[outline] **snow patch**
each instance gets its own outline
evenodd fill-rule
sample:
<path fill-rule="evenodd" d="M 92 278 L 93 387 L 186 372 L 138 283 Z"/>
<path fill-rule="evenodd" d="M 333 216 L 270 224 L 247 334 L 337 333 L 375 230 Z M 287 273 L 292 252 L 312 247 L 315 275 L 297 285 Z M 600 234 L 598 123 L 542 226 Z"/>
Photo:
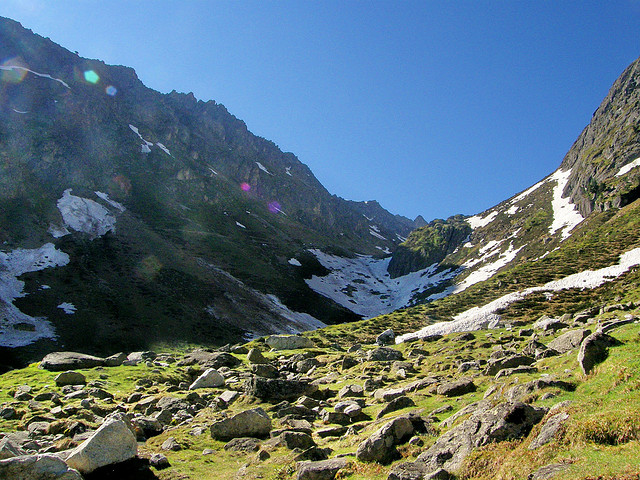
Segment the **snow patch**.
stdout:
<path fill-rule="evenodd" d="M 559 169 L 549 178 L 557 182 L 553 190 L 552 206 L 553 210 L 553 221 L 549 228 L 549 233 L 553 235 L 556 231 L 561 230 L 562 240 L 568 238 L 572 229 L 584 220 L 582 216 L 571 202 L 569 197 L 563 198 L 562 195 L 572 170 L 563 171 Z"/>
<path fill-rule="evenodd" d="M 621 167 L 616 176 L 617 177 L 621 176 L 627 173 L 633 169 L 639 166 L 640 166 L 640 158 L 636 159 L 630 163 Z"/>
<path fill-rule="evenodd" d="M 0 315 L 4 319 L 0 325 L 0 346 L 13 348 L 27 345 L 43 338 L 55 338 L 54 327 L 43 317 L 32 317 L 19 310 L 13 303 L 15 299 L 26 296 L 23 291 L 25 283 L 17 278 L 24 273 L 38 271 L 47 268 L 67 265 L 70 259 L 67 254 L 59 250 L 50 242 L 37 249 L 17 249 L 7 253 L 0 252 Z M 41 288 L 45 288 L 44 284 Z"/>
<path fill-rule="evenodd" d="M 66 225 L 76 231 L 86 233 L 94 237 L 105 235 L 109 231 L 115 232 L 115 226 L 116 220 L 105 207 L 92 200 L 72 195 L 71 193 L 72 189 L 68 189 L 63 193 L 63 197 L 57 201 L 57 206 L 61 213 L 64 221 Z"/>
<path fill-rule="evenodd" d="M 268 174 L 273 176 L 274 175 L 270 172 L 268 170 L 264 165 L 259 162 L 255 162 L 259 169 L 263 171 Z"/>
<path fill-rule="evenodd" d="M 414 297 L 425 290 L 455 276 L 460 271 L 448 269 L 437 273 L 437 263 L 425 269 L 392 279 L 387 271 L 391 258 L 379 259 L 363 255 L 352 259 L 328 254 L 316 249 L 310 250 L 324 267 L 332 271 L 328 275 L 321 277 L 315 275 L 310 279 L 305 280 L 311 289 L 363 317 L 369 318 L 410 305 Z"/>
<path fill-rule="evenodd" d="M 369 233 L 373 236 L 379 239 L 386 241 L 387 239 L 379 233 L 378 232 L 377 228 L 374 226 L 372 227 L 370 227 Z"/>
<path fill-rule="evenodd" d="M 302 265 L 300 261 L 295 258 L 292 258 L 288 260 L 288 263 L 291 265 L 301 267 Z"/>
<path fill-rule="evenodd" d="M 246 229 L 246 226 L 245 226 L 237 221 L 235 222 L 237 226 L 241 228 Z"/>
<path fill-rule="evenodd" d="M 28 72 L 33 74 L 39 77 L 47 78 L 62 84 L 66 88 L 70 89 L 70 87 L 67 83 L 60 79 L 53 77 L 50 75 L 37 72 L 21 66 L 4 66 L 0 65 L 0 70 L 19 70 Z"/>
<path fill-rule="evenodd" d="M 141 146 L 141 153 L 150 153 L 151 151 L 150 147 L 154 145 L 152 142 L 150 142 L 143 138 L 139 131 L 138 127 L 135 126 L 131 124 L 129 124 L 129 128 L 144 142 Z"/>
<path fill-rule="evenodd" d="M 501 318 L 496 312 L 533 293 L 540 292 L 551 292 L 573 288 L 586 289 L 593 289 L 620 276 L 634 266 L 640 264 L 640 248 L 636 248 L 621 255 L 618 264 L 596 270 L 588 270 L 567 276 L 561 279 L 549 282 L 541 286 L 528 288 L 522 291 L 507 294 L 481 307 L 474 307 L 456 315 L 451 322 L 442 322 L 430 325 L 418 331 L 396 337 L 396 343 L 437 334 L 446 334 L 465 331 L 471 331 L 488 328 L 494 328 L 498 326 Z"/>
<path fill-rule="evenodd" d="M 480 228 L 485 226 L 492 222 L 498 214 L 498 211 L 494 211 L 483 217 L 478 215 L 476 215 L 465 219 L 472 229 Z"/>
<path fill-rule="evenodd" d="M 286 172 L 285 171 L 286 175 L 293 176 L 291 173 L 291 168 L 293 167 L 287 167 L 285 168 Z"/>
<path fill-rule="evenodd" d="M 285 327 L 287 331 L 281 333 L 289 333 L 293 334 L 316 329 L 326 327 L 326 324 L 312 316 L 306 313 L 292 311 L 281 302 L 277 296 L 270 294 L 263 296 L 268 301 L 271 311 L 283 317 L 290 322 Z"/>
<path fill-rule="evenodd" d="M 172 156 L 169 150 L 166 146 L 161 143 L 157 142 L 156 145 L 157 146 L 167 154 L 167 155 Z"/>
<path fill-rule="evenodd" d="M 109 198 L 108 194 L 101 192 L 97 191 L 93 192 L 100 198 L 112 206 L 119 210 L 120 212 L 124 212 L 126 209 L 122 204 L 113 200 Z"/>
<path fill-rule="evenodd" d="M 76 312 L 76 308 L 73 304 L 66 302 L 64 302 L 59 305 L 56 307 L 62 309 L 66 314 L 70 315 L 75 313 Z"/>
<path fill-rule="evenodd" d="M 30 112 L 26 111 L 21 111 L 14 108 L 11 109 L 16 113 L 21 114 L 27 114 Z"/>
<path fill-rule="evenodd" d="M 515 205 L 511 207 L 505 212 L 505 213 L 510 216 L 516 214 L 519 209 L 519 207 Z"/>

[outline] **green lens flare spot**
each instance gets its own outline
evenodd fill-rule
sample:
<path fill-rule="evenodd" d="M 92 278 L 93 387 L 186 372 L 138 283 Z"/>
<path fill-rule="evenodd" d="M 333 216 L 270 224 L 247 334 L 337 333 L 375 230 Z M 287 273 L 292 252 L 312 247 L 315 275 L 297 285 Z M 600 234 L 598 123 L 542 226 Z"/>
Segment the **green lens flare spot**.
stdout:
<path fill-rule="evenodd" d="M 84 77 L 87 82 L 92 84 L 96 84 L 100 79 L 99 75 L 94 71 L 93 70 L 89 70 L 84 72 Z"/>

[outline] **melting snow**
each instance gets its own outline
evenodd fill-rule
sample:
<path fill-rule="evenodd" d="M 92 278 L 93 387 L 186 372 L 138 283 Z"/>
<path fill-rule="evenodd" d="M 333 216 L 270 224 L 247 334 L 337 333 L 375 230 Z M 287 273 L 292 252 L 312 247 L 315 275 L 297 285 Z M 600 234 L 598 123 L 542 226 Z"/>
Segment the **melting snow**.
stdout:
<path fill-rule="evenodd" d="M 498 214 L 498 211 L 494 211 L 483 217 L 478 215 L 476 215 L 465 219 L 472 229 L 480 228 L 485 226 L 492 222 Z"/>
<path fill-rule="evenodd" d="M 166 146 L 161 143 L 157 142 L 156 145 L 157 146 L 167 154 L 167 155 L 172 156 L 170 152 Z"/>
<path fill-rule="evenodd" d="M 56 307 L 62 309 L 65 313 L 70 315 L 75 313 L 76 312 L 76 308 L 73 304 L 66 302 L 64 302 L 59 305 Z"/>
<path fill-rule="evenodd" d="M 401 242 L 406 242 L 407 238 L 403 237 L 398 234 L 396 234 L 397 239 Z"/>
<path fill-rule="evenodd" d="M 550 179 L 546 178 L 531 187 L 518 195 L 511 200 L 509 203 L 514 204 L 524 199 L 525 198 L 534 191 L 536 190 L 543 185 Z"/>
<path fill-rule="evenodd" d="M 563 171 L 559 169 L 549 179 L 557 181 L 556 185 L 553 190 L 553 197 L 552 201 L 553 213 L 553 221 L 549 229 L 550 235 L 561 229 L 562 239 L 568 238 L 571 230 L 584 220 L 582 216 L 571 202 L 569 197 L 563 198 L 562 195 L 572 170 Z"/>
<path fill-rule="evenodd" d="M 299 261 L 295 258 L 292 258 L 288 260 L 288 263 L 291 265 L 300 267 L 301 266 L 302 266 L 301 262 Z"/>
<path fill-rule="evenodd" d="M 12 109 L 15 113 L 22 114 L 26 114 L 30 112 L 26 111 L 21 111 L 14 108 Z"/>
<path fill-rule="evenodd" d="M 387 239 L 379 233 L 377 227 L 373 226 L 371 226 L 369 232 L 371 235 L 379 239 L 384 240 L 386 241 Z"/>
<path fill-rule="evenodd" d="M 14 299 L 26 296 L 23 291 L 25 283 L 17 278 L 24 273 L 42 270 L 46 268 L 67 265 L 70 257 L 65 253 L 56 249 L 52 243 L 48 243 L 37 249 L 19 249 L 6 253 L 0 251 L 0 315 L 5 319 L 0 325 L 0 346 L 7 347 L 16 347 L 28 345 L 42 338 L 55 338 L 53 326 L 43 317 L 32 317 L 19 310 L 13 303 Z"/>
<path fill-rule="evenodd" d="M 291 168 L 293 167 L 286 167 L 286 174 L 290 176 L 294 176 L 291 173 Z"/>
<path fill-rule="evenodd" d="M 246 229 L 246 226 L 245 226 L 237 221 L 235 222 L 237 226 L 241 228 Z"/>
<path fill-rule="evenodd" d="M 309 287 L 318 293 L 332 300 L 357 314 L 368 318 L 389 312 L 409 305 L 415 295 L 448 279 L 453 277 L 457 271 L 446 270 L 436 273 L 437 264 L 432 265 L 426 269 L 393 279 L 388 274 L 387 269 L 391 258 L 376 259 L 371 256 L 359 256 L 355 258 L 348 258 L 327 254 L 319 250 L 310 250 L 324 267 L 332 271 L 324 277 L 314 276 L 310 279 L 305 280 Z"/>
<path fill-rule="evenodd" d="M 515 206 L 510 207 L 505 213 L 509 215 L 514 215 L 519 209 L 519 207 L 514 205 Z"/>
<path fill-rule="evenodd" d="M 48 229 L 48 233 L 49 233 L 55 238 L 60 238 L 65 236 L 71 233 L 66 227 L 65 225 L 59 226 L 52 224 L 51 224 Z"/>
<path fill-rule="evenodd" d="M 126 210 L 124 206 L 118 202 L 115 201 L 109 198 L 108 194 L 101 192 L 97 191 L 93 192 L 100 198 L 106 202 L 110 205 L 116 208 L 122 212 Z"/>
<path fill-rule="evenodd" d="M 633 169 L 639 166 L 640 166 L 640 158 L 637 158 L 637 159 L 628 164 L 621 167 L 616 176 L 621 176 L 627 173 Z"/>
<path fill-rule="evenodd" d="M 270 309 L 275 313 L 285 318 L 289 321 L 285 326 L 286 330 L 280 333 L 289 333 L 293 334 L 325 327 L 326 324 L 312 316 L 306 313 L 292 311 L 287 307 L 274 295 L 268 294 L 263 297 L 268 301 Z"/>
<path fill-rule="evenodd" d="M 116 220 L 105 207 L 92 200 L 72 195 L 70 189 L 66 189 L 62 198 L 57 201 L 57 205 L 62 215 L 65 224 L 74 230 L 86 233 L 93 237 L 105 235 L 109 231 L 115 232 L 115 226 Z"/>
<path fill-rule="evenodd" d="M 268 170 L 264 165 L 259 162 L 255 162 L 259 168 L 261 170 L 268 174 L 273 176 L 274 175 L 270 172 Z"/>
<path fill-rule="evenodd" d="M 144 153 L 150 153 L 151 151 L 150 147 L 154 145 L 152 142 L 150 142 L 143 138 L 139 131 L 139 129 L 135 126 L 131 124 L 129 124 L 129 128 L 144 142 L 141 146 L 141 152 Z"/>
<path fill-rule="evenodd" d="M 550 292 L 573 288 L 588 289 L 595 288 L 618 277 L 627 271 L 633 266 L 640 264 L 640 247 L 621 254 L 619 264 L 593 271 L 589 270 L 567 276 L 559 280 L 552 281 L 537 287 L 531 287 L 519 292 L 514 292 L 503 296 L 481 307 L 474 307 L 455 316 L 453 321 L 437 323 L 426 327 L 416 332 L 403 335 L 396 338 L 397 343 L 412 339 L 425 337 L 431 335 L 477 330 L 487 328 L 494 328 L 499 325 L 500 317 L 496 312 L 529 295 L 536 292 Z"/>
<path fill-rule="evenodd" d="M 61 79 L 55 78 L 48 74 L 43 74 L 29 69 L 21 66 L 4 66 L 0 65 L 0 70 L 20 70 L 28 72 L 40 77 L 47 78 L 60 83 L 67 88 L 70 89 L 69 85 Z"/>

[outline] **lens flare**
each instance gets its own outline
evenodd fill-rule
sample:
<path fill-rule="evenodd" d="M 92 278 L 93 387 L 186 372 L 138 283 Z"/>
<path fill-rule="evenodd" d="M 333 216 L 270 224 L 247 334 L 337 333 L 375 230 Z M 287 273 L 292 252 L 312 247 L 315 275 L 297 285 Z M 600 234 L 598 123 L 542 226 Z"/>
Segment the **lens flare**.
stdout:
<path fill-rule="evenodd" d="M 241 190 L 247 192 L 251 190 L 251 186 L 248 183 L 244 182 L 240 185 Z"/>
<path fill-rule="evenodd" d="M 0 64 L 0 80 L 3 82 L 18 84 L 24 79 L 28 72 L 28 70 L 21 60 L 15 57 L 6 60 Z"/>
<path fill-rule="evenodd" d="M 281 206 L 278 201 L 273 201 L 268 204 L 268 210 L 272 213 L 279 213 L 281 210 Z"/>
<path fill-rule="evenodd" d="M 115 86 L 111 85 L 108 85 L 105 90 L 106 94 L 113 97 L 114 96 L 117 94 L 117 89 Z"/>
<path fill-rule="evenodd" d="M 97 84 L 100 79 L 99 75 L 93 70 L 88 70 L 84 72 L 84 77 L 87 82 L 93 84 Z"/>

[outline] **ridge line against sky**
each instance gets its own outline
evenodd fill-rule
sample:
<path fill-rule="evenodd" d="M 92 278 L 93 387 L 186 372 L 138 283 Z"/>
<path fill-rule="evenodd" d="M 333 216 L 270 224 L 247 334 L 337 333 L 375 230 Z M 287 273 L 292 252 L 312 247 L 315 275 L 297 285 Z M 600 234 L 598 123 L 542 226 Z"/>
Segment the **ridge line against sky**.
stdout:
<path fill-rule="evenodd" d="M 524 190 L 555 170 L 619 74 L 640 55 L 639 0 L 538 2 L 474 1 L 279 1 L 139 0 L 135 2 L 86 0 L 2 0 L 0 13 L 82 56 L 133 67 L 144 84 L 161 92 L 192 92 L 201 100 L 215 100 L 248 125 L 249 130 L 298 155 L 330 192 L 351 200 L 378 200 L 387 210 L 413 218 L 421 214 L 427 219 L 478 213 Z"/>

